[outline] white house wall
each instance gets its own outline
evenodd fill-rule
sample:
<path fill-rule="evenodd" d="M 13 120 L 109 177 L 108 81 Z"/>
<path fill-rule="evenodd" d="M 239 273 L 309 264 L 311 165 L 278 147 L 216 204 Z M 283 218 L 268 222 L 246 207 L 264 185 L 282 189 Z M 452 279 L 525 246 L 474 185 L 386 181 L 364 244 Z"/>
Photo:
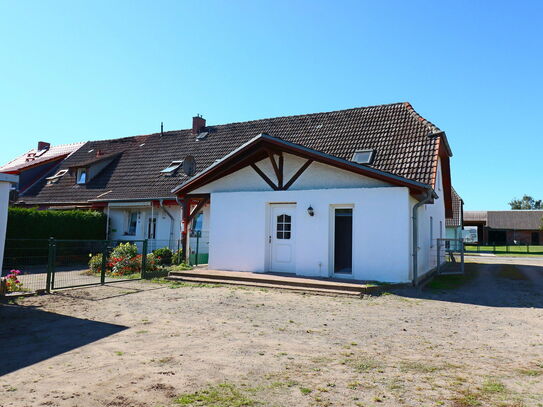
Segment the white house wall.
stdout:
<path fill-rule="evenodd" d="M 317 162 L 313 162 L 291 187 L 290 190 L 297 190 L 343 188 L 371 188 L 389 186 L 386 182 L 339 169 Z M 272 189 L 251 167 L 245 167 L 233 173 L 193 191 L 194 194 L 217 192 L 250 191 L 268 191 Z M 284 182 L 286 183 L 307 160 L 290 154 L 284 154 Z M 271 180 L 276 181 L 276 177 L 270 160 L 266 158 L 256 164 Z"/>
<path fill-rule="evenodd" d="M 438 160 L 438 167 L 435 190 L 439 199 L 435 199 L 433 204 L 422 205 L 418 210 L 418 276 L 420 277 L 433 269 L 437 266 L 437 238 L 445 238 L 446 234 L 445 227 L 445 215 L 444 194 L 441 173 L 441 164 Z M 414 198 L 410 197 L 410 213 L 412 213 L 412 208 L 417 202 Z M 432 223 L 432 232 L 429 230 Z"/>
<path fill-rule="evenodd" d="M 134 241 L 147 239 L 147 229 L 148 221 L 152 216 L 157 219 L 155 240 L 149 240 L 149 250 L 168 246 L 172 249 L 176 249 L 178 242 L 181 238 L 181 207 L 178 205 L 165 205 L 166 210 L 173 216 L 173 234 L 170 233 L 172 221 L 163 208 L 147 206 L 137 206 L 131 207 L 128 202 L 125 207 L 109 207 L 109 239 L 113 240 Z M 128 220 L 128 214 L 131 212 L 138 212 L 138 220 L 135 235 L 126 235 Z"/>
<path fill-rule="evenodd" d="M 369 188 L 353 188 L 251 192 L 213 192 L 211 196 L 210 251 L 209 268 L 261 272 L 268 271 L 268 212 L 270 202 L 296 203 L 294 232 L 296 260 L 295 271 L 297 275 L 327 277 L 331 275 L 330 228 L 333 205 L 353 205 L 353 279 L 395 282 L 409 282 L 410 245 L 408 208 L 409 204 L 409 190 L 402 187 L 373 187 Z M 306 209 L 311 205 L 316 215 L 309 216 Z"/>

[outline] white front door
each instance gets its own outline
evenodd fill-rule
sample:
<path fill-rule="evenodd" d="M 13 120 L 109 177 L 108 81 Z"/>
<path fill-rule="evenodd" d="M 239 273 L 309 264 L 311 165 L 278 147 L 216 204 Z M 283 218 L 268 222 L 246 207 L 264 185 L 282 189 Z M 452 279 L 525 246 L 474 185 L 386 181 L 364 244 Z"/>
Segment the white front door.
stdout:
<path fill-rule="evenodd" d="M 270 225 L 269 229 L 270 233 L 268 240 L 270 244 L 270 271 L 274 272 L 295 273 L 295 204 L 271 204 L 270 217 Z"/>

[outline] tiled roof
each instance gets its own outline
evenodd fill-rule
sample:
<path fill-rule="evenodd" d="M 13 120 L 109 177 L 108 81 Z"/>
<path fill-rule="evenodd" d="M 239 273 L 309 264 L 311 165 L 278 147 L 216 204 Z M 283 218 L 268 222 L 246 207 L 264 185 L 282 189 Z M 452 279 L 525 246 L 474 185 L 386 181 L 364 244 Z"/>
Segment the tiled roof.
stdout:
<path fill-rule="evenodd" d="M 13 172 L 22 170 L 28 167 L 30 167 L 53 160 L 57 158 L 61 158 L 67 156 L 75 151 L 84 144 L 84 142 L 76 143 L 52 146 L 39 157 L 33 157 L 38 151 L 37 149 L 33 149 L 0 167 L 0 172 Z"/>
<path fill-rule="evenodd" d="M 457 227 L 462 226 L 462 200 L 454 188 L 451 188 L 452 194 L 451 193 L 452 199 L 453 218 L 446 218 L 445 223 L 446 221 L 446 227 Z"/>
<path fill-rule="evenodd" d="M 540 230 L 542 224 L 543 214 L 543 210 L 508 210 L 504 211 L 465 211 L 465 221 L 484 221 L 489 228 L 496 229 L 527 230 Z"/>
<path fill-rule="evenodd" d="M 188 179 L 180 170 L 175 176 L 166 176 L 160 173 L 171 161 L 180 160 L 189 155 L 195 156 L 198 173 L 260 133 L 265 133 L 342 159 L 351 160 L 354 152 L 359 149 L 376 149 L 376 155 L 371 167 L 426 184 L 431 184 L 437 165 L 437 150 L 439 146 L 440 133 L 439 129 L 416 113 L 408 102 L 392 104 L 358 108 L 331 112 L 274 118 L 227 124 L 206 126 L 209 133 L 205 139 L 197 141 L 190 129 L 160 133 L 120 139 L 89 142 L 65 161 L 60 168 L 72 167 L 91 159 L 98 149 L 104 154 L 123 153 L 86 185 L 75 185 L 74 175 L 66 175 L 56 184 L 45 186 L 45 181 L 37 184 L 19 198 L 26 203 L 71 203 L 92 200 L 105 193 L 103 200 L 162 198 L 173 197 L 171 190 Z"/>

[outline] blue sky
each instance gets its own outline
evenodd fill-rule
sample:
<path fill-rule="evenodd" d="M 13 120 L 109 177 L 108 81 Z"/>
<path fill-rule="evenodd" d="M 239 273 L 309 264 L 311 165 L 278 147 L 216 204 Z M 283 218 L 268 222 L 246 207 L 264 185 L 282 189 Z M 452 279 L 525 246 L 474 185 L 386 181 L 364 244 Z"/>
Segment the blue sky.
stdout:
<path fill-rule="evenodd" d="M 446 131 L 453 150 L 452 167 L 453 184 L 465 200 L 465 209 L 506 209 L 510 199 L 528 193 L 542 200 L 543 108 L 543 1 L 272 1 L 0 1 L 0 162 L 5 162 L 35 146 L 39 139 L 57 144 L 158 132 L 162 120 L 166 130 L 191 127 L 191 117 L 199 112 L 212 124 L 404 101 L 410 101 L 418 112 Z"/>

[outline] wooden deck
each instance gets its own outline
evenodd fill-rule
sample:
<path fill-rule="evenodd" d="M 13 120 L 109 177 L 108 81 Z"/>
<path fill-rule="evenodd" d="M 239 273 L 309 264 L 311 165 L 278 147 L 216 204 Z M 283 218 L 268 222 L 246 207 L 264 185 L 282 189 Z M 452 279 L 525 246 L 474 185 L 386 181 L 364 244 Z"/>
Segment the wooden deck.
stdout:
<path fill-rule="evenodd" d="M 365 282 L 353 281 L 355 280 L 344 281 L 336 279 L 329 279 L 302 277 L 290 275 L 285 275 L 266 273 L 258 273 L 234 271 L 228 271 L 201 269 L 193 269 L 195 270 L 177 271 L 171 271 L 167 279 L 175 280 L 213 284 L 227 284 L 278 289 L 283 289 L 317 294 L 338 295 L 342 295 L 359 297 L 365 294 L 376 294 L 391 286 L 377 285 Z"/>

